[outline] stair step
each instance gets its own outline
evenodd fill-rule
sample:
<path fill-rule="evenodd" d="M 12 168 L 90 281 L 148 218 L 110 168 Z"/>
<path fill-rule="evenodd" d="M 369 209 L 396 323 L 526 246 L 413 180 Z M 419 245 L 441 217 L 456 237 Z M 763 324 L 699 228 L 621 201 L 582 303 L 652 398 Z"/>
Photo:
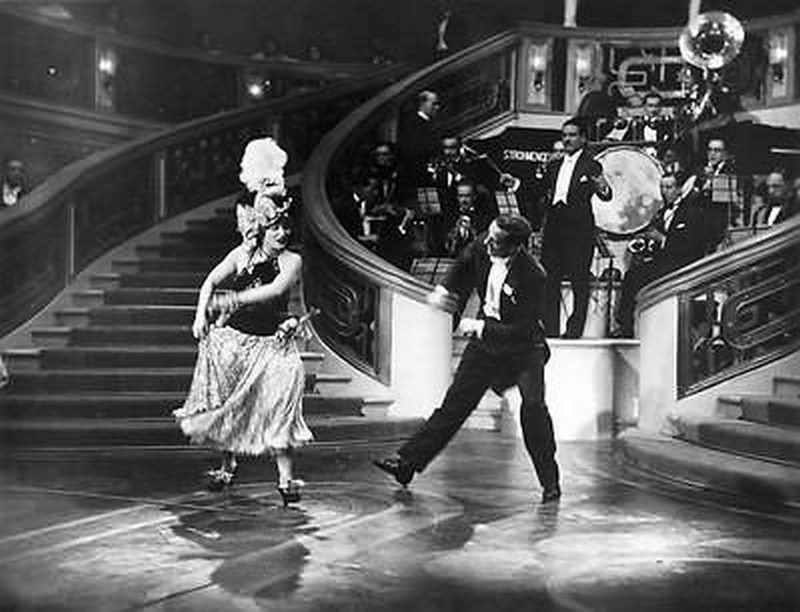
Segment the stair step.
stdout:
<path fill-rule="evenodd" d="M 0 421 L 0 439 L 6 445 L 17 447 L 53 446 L 58 447 L 137 446 L 141 447 L 173 445 L 177 446 L 189 444 L 172 417 L 161 418 L 51 419 Z M 350 416 L 335 417 L 310 415 L 307 420 L 317 443 L 337 443 L 348 445 L 354 441 L 399 441 L 407 438 L 421 425 L 422 419 L 391 419 Z"/>
<path fill-rule="evenodd" d="M 96 288 L 98 289 L 93 289 L 72 291 L 70 295 L 73 304 L 78 307 L 95 307 L 100 306 L 106 303 L 106 289 Z"/>
<path fill-rule="evenodd" d="M 678 423 L 679 430 L 686 440 L 731 453 L 739 453 L 765 460 L 790 464 L 800 467 L 800 432 L 791 428 L 783 428 L 734 419 L 722 419 L 718 420 L 683 420 Z"/>
<path fill-rule="evenodd" d="M 188 390 L 193 371 L 193 367 L 143 368 L 133 370 L 128 368 L 84 369 L 80 370 L 58 369 L 14 373 L 7 387 L 8 392 L 17 393 L 62 392 L 68 391 L 83 392 L 101 391 L 112 392 L 140 392 L 145 391 L 184 392 Z M 308 387 L 318 384 L 338 384 L 350 382 L 350 377 L 335 374 L 306 374 Z"/>
<path fill-rule="evenodd" d="M 142 245 L 135 247 L 136 254 L 145 257 L 166 257 L 170 258 L 179 257 L 197 258 L 202 257 L 207 257 L 220 258 L 232 248 L 237 243 L 233 243 L 226 245 L 214 243 L 206 244 L 176 243 L 172 244 Z"/>
<path fill-rule="evenodd" d="M 218 258 L 214 257 L 160 257 L 156 258 L 120 259 L 112 261 L 112 270 L 117 273 L 124 274 L 132 274 L 154 272 L 187 272 L 210 271 L 214 265 L 218 262 Z"/>
<path fill-rule="evenodd" d="M 723 396 L 717 399 L 722 405 L 735 406 L 739 411 L 732 415 L 747 421 L 777 426 L 786 426 L 800 428 L 800 399 L 787 396 L 769 395 L 762 395 L 731 396 Z"/>
<path fill-rule="evenodd" d="M 82 328 L 52 328 L 43 331 L 38 335 L 44 337 L 51 334 L 54 338 L 59 338 L 62 332 L 54 330 L 69 330 L 68 339 L 70 345 L 81 346 L 134 345 L 180 345 L 195 346 L 197 341 L 193 338 L 190 321 L 183 325 L 94 325 Z M 38 337 L 34 331 L 34 338 L 39 341 Z"/>
<path fill-rule="evenodd" d="M 800 507 L 800 469 L 716 450 L 668 437 L 644 433 L 634 427 L 623 432 L 618 438 L 616 444 L 617 456 L 626 463 L 662 479 L 739 496 L 755 504 L 783 504 Z"/>
<path fill-rule="evenodd" d="M 118 288 L 182 288 L 199 289 L 211 268 L 203 270 L 177 272 L 171 271 L 140 272 L 135 274 L 121 274 L 119 278 Z"/>
<path fill-rule="evenodd" d="M 773 379 L 773 391 L 776 395 L 785 396 L 800 397 L 800 377 L 786 376 L 775 376 Z"/>
<path fill-rule="evenodd" d="M 140 324 L 145 325 L 168 324 L 174 325 L 183 324 L 191 324 L 194 318 L 195 306 L 191 305 L 174 306 L 170 305 L 154 305 L 143 304 L 139 305 L 112 305 L 93 308 L 86 314 L 89 324 L 110 324 L 133 325 Z"/>
<path fill-rule="evenodd" d="M 169 416 L 170 412 L 183 404 L 187 394 L 180 392 L 138 392 L 116 393 L 90 392 L 78 393 L 70 391 L 57 393 L 38 393 L 24 394 L 0 393 L 0 420 L 22 419 L 28 421 L 39 419 L 104 418 L 155 418 Z M 348 396 L 332 397 L 308 393 L 304 395 L 303 410 L 306 415 L 355 416 L 362 416 L 364 402 L 361 398 Z"/>
<path fill-rule="evenodd" d="M 224 227 L 210 227 L 196 228 L 174 231 L 167 231 L 161 232 L 160 237 L 165 243 L 176 242 L 200 243 L 205 244 L 209 243 L 222 244 L 235 244 L 239 242 L 241 238 L 236 232 L 234 226 Z"/>
<path fill-rule="evenodd" d="M 12 349 L 3 353 L 12 372 L 25 370 L 74 369 L 92 368 L 103 369 L 109 368 L 170 367 L 193 367 L 196 360 L 197 352 L 196 344 L 192 345 L 182 345 L 89 347 L 75 347 L 32 349 Z M 325 355 L 317 352 L 302 352 L 301 356 L 307 368 L 316 373 Z"/>
<path fill-rule="evenodd" d="M 187 287 L 174 288 L 158 287 L 124 287 L 105 291 L 105 304 L 112 305 L 157 305 L 194 306 L 198 303 L 199 285 L 193 288 Z"/>

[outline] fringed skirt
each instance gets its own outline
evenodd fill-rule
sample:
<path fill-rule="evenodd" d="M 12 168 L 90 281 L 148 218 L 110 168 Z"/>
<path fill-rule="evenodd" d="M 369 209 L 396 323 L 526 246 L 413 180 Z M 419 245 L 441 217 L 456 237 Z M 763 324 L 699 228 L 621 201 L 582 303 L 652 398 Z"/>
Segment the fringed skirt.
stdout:
<path fill-rule="evenodd" d="M 302 400 L 305 383 L 305 370 L 295 341 L 280 342 L 273 336 L 249 335 L 228 327 L 212 328 L 208 335 L 199 342 L 198 355 L 191 386 L 183 407 L 173 412 L 182 430 L 194 444 L 207 445 L 239 454 L 256 455 L 302 446 L 314 438 L 302 417 Z"/>

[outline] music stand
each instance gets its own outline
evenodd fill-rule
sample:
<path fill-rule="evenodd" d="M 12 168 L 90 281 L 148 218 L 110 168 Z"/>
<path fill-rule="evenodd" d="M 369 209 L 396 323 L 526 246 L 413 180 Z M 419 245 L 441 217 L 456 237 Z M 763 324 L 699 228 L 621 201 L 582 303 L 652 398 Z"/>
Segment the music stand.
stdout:
<path fill-rule="evenodd" d="M 740 201 L 738 189 L 738 176 L 726 174 L 711 176 L 711 188 L 710 199 L 713 204 L 719 204 L 727 206 L 727 227 L 733 226 L 734 210 L 738 213 L 741 212 L 739 205 Z"/>
<path fill-rule="evenodd" d="M 499 214 L 511 214 L 519 216 L 520 214 L 518 202 L 516 195 L 516 193 L 507 191 L 495 191 L 495 199 Z"/>
<path fill-rule="evenodd" d="M 440 284 L 455 263 L 455 259 L 440 257 L 428 257 L 424 258 L 417 258 L 413 259 L 410 273 L 414 277 L 434 285 Z"/>
<path fill-rule="evenodd" d="M 438 189 L 434 187 L 417 188 L 417 199 L 418 209 L 421 214 L 428 216 L 441 214 L 441 202 L 440 204 Z"/>

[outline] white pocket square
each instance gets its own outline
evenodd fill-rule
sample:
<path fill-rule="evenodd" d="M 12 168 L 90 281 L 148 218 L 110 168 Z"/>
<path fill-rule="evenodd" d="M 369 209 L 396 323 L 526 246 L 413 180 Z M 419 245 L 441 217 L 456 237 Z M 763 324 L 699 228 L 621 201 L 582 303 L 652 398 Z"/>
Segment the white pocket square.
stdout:
<path fill-rule="evenodd" d="M 579 182 L 579 183 L 583 183 L 588 182 L 588 177 L 585 175 L 584 175 L 580 177 Z"/>

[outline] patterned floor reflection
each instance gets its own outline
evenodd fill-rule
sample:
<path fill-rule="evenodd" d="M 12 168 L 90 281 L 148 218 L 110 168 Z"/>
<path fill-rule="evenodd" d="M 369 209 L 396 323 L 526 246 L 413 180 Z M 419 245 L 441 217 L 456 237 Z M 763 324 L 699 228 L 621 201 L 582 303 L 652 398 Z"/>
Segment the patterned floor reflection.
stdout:
<path fill-rule="evenodd" d="M 273 469 L 267 462 L 249 461 L 243 465 L 240 483 L 228 494 L 203 492 L 200 475 L 211 460 L 194 455 L 104 458 L 65 456 L 6 458 L 0 482 L 0 608 L 18 610 L 271 610 L 288 611 L 345 610 L 385 611 L 484 610 L 800 610 L 800 516 L 655 482 L 617 467 L 609 444 L 562 444 L 559 449 L 565 494 L 560 504 L 541 506 L 529 463 L 517 440 L 487 432 L 463 432 L 441 458 L 405 492 L 368 464 L 370 458 L 388 449 L 341 449 L 325 453 L 310 451 L 301 456 L 299 468 L 308 484 L 301 504 L 284 509 L 273 484 Z"/>

